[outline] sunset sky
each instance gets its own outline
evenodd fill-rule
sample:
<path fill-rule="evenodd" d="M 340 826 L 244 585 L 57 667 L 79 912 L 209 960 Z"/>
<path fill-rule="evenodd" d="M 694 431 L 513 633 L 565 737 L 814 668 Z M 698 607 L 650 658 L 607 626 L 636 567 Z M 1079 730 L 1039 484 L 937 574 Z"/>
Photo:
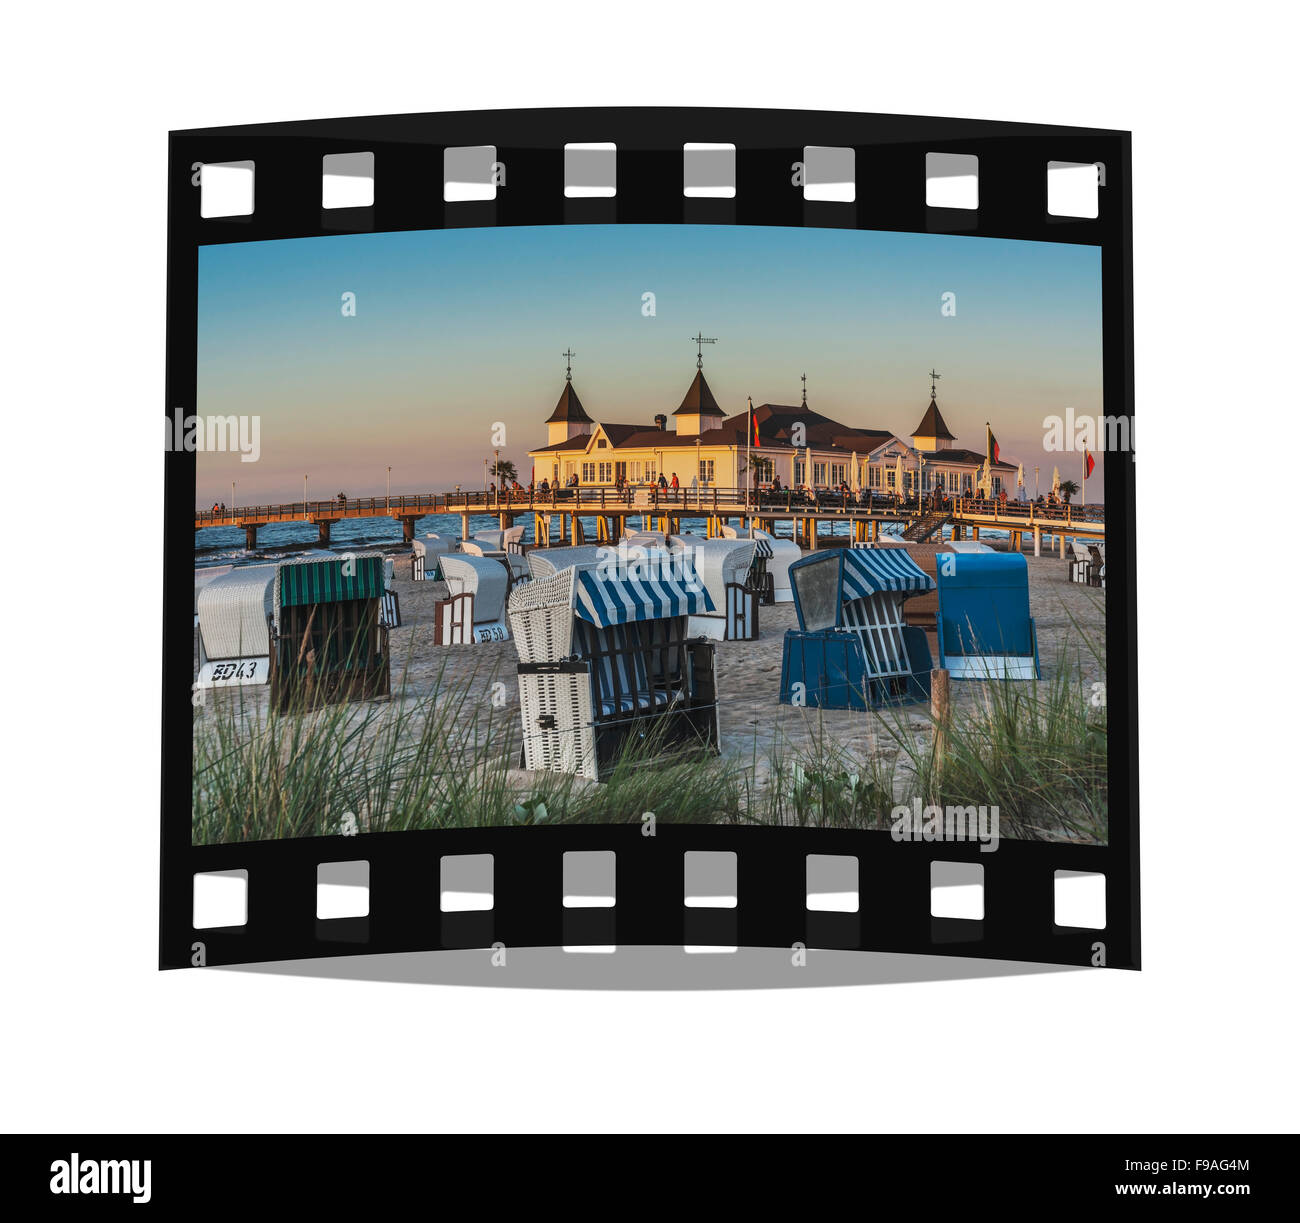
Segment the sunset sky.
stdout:
<path fill-rule="evenodd" d="M 789 228 L 607 225 L 444 230 L 208 246 L 200 250 L 197 414 L 261 416 L 261 459 L 243 464 L 237 454 L 199 454 L 196 504 L 229 501 L 232 478 L 238 503 L 300 499 L 306 473 L 311 497 L 382 495 L 390 463 L 393 494 L 481 487 L 493 422 L 505 422 L 504 454 L 528 481 L 528 450 L 547 442 L 545 425 L 564 384 L 564 349 L 574 348 L 574 386 L 593 419 L 636 424 L 676 410 L 695 372 L 695 332 L 718 339 L 704 350 L 705 374 L 728 415 L 764 402 L 797 404 L 805 371 L 811 408 L 851 425 L 911 434 L 928 403 L 930 367 L 940 371 L 939 404 L 958 445 L 983 451 L 985 419 L 991 421 L 1005 461 L 1024 461 L 1030 493 L 1036 463 L 1046 492 L 1054 465 L 1078 481 L 1079 455 L 1044 453 L 1042 420 L 1050 414 L 1096 415 L 1102 411 L 1101 272 L 1097 248 L 969 237 Z M 1101 499 L 1101 460 L 1089 488 L 1089 501 Z M 940 313 L 945 292 L 956 293 L 956 316 Z M 356 317 L 341 312 L 344 292 L 356 294 Z M 656 316 L 641 313 L 646 292 L 655 293 Z"/>

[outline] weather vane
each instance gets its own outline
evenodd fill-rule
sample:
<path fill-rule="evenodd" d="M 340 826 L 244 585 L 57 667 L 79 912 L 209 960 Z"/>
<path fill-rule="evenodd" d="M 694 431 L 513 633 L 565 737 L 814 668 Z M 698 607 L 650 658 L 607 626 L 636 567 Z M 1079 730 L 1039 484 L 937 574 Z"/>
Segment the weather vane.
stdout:
<path fill-rule="evenodd" d="M 560 355 L 566 357 L 566 381 L 571 383 L 571 362 L 576 353 L 569 349 Z"/>
<path fill-rule="evenodd" d="M 936 383 L 942 377 L 933 368 L 930 372 L 930 376 L 932 380 L 932 400 L 936 397 L 937 392 Z"/>
<path fill-rule="evenodd" d="M 702 369 L 702 348 L 703 344 L 713 344 L 717 342 L 716 338 L 703 337 L 702 332 L 692 339 L 697 345 L 697 369 Z"/>

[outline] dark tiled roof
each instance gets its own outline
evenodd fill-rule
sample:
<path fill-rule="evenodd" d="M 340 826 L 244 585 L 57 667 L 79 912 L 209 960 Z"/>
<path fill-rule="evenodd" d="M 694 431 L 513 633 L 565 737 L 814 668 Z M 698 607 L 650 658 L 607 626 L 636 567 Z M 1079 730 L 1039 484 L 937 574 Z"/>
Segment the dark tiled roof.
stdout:
<path fill-rule="evenodd" d="M 701 368 L 696 374 L 679 408 L 674 412 L 674 416 L 695 414 L 723 416 L 724 414 L 718 405 L 704 377 Z"/>
<path fill-rule="evenodd" d="M 955 440 L 955 436 L 950 432 L 937 405 L 933 392 L 931 400 L 920 424 L 912 432 L 912 437 L 941 438 L 949 440 Z"/>
<path fill-rule="evenodd" d="M 946 461 L 961 464 L 982 466 L 986 458 L 984 454 L 961 448 L 947 448 L 935 451 L 925 451 L 927 466 L 933 463 Z M 1005 462 L 997 462 L 992 465 L 994 470 L 1000 469 L 1017 470 L 1017 465 Z"/>
<path fill-rule="evenodd" d="M 572 438 L 548 445 L 533 448 L 529 453 L 536 454 L 545 452 L 576 451 L 584 450 L 590 440 L 590 434 L 580 434 Z"/>
<path fill-rule="evenodd" d="M 626 445 L 629 438 L 646 433 L 658 433 L 662 432 L 652 425 L 648 424 L 627 424 L 600 422 L 599 426 L 609 438 L 612 446 L 617 447 Z"/>
<path fill-rule="evenodd" d="M 566 380 L 565 386 L 555 409 L 546 423 L 567 422 L 586 422 L 593 423 L 583 407 L 575 391 L 571 382 Z"/>

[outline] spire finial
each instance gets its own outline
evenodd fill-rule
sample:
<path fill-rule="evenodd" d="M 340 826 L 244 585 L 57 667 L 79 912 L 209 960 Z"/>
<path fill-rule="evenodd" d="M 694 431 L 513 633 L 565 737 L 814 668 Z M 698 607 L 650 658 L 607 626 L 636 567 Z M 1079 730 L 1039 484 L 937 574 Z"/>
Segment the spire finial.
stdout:
<path fill-rule="evenodd" d="M 807 405 L 807 388 L 806 390 L 807 377 L 806 373 L 801 373 L 802 391 L 802 404 L 805 408 Z"/>
<path fill-rule="evenodd" d="M 702 370 L 702 346 L 707 343 L 712 344 L 717 342 L 716 338 L 703 337 L 702 330 L 696 337 L 692 337 L 693 342 L 697 343 L 697 369 Z"/>
<path fill-rule="evenodd" d="M 561 354 L 566 358 L 566 382 L 571 382 L 571 360 L 577 354 L 570 349 Z"/>
<path fill-rule="evenodd" d="M 932 401 L 935 400 L 937 392 L 937 381 L 942 377 L 932 368 L 930 375 L 932 381 L 931 392 Z"/>

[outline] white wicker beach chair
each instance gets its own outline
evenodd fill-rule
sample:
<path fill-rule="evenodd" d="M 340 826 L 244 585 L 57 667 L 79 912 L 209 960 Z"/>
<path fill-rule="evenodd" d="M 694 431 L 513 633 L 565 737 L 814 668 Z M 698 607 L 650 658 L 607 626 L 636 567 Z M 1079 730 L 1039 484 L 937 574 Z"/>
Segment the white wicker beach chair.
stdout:
<path fill-rule="evenodd" d="M 422 539 L 415 539 L 412 543 L 412 580 L 419 581 L 431 578 L 436 574 L 439 557 L 453 551 L 456 542 L 447 537 L 429 533 Z"/>
<path fill-rule="evenodd" d="M 798 545 L 791 539 L 775 536 L 759 528 L 737 528 L 725 524 L 721 529 L 722 538 L 747 539 L 766 542 L 772 552 L 766 559 L 766 571 L 772 580 L 773 602 L 792 602 L 794 597 L 789 574 L 790 566 L 801 558 L 802 552 Z"/>
<path fill-rule="evenodd" d="M 441 556 L 440 563 L 450 598 L 438 604 L 435 625 L 435 643 L 445 645 L 506 640 L 509 636 L 505 615 L 505 603 L 510 583 L 509 571 L 498 560 L 466 553 Z"/>
<path fill-rule="evenodd" d="M 752 640 L 758 637 L 758 591 L 749 584 L 749 578 L 757 547 L 756 540 L 724 539 L 697 540 L 684 550 L 694 574 L 704 586 L 716 610 L 715 613 L 691 616 L 689 631 L 717 640 Z"/>
<path fill-rule="evenodd" d="M 688 640 L 687 621 L 693 610 L 708 609 L 707 594 L 667 578 L 651 582 L 604 578 L 595 568 L 573 566 L 536 580 L 511 594 L 508 612 L 520 662 L 518 670 L 523 728 L 523 762 L 525 768 L 575 773 L 595 780 L 628 739 L 646 734 L 650 720 L 669 719 L 658 725 L 667 741 L 694 740 L 717 746 L 717 716 L 711 643 Z"/>
<path fill-rule="evenodd" d="M 268 682 L 269 676 L 270 631 L 269 620 L 273 613 L 276 564 L 236 568 L 206 583 L 196 596 L 199 636 L 199 687 Z"/>

